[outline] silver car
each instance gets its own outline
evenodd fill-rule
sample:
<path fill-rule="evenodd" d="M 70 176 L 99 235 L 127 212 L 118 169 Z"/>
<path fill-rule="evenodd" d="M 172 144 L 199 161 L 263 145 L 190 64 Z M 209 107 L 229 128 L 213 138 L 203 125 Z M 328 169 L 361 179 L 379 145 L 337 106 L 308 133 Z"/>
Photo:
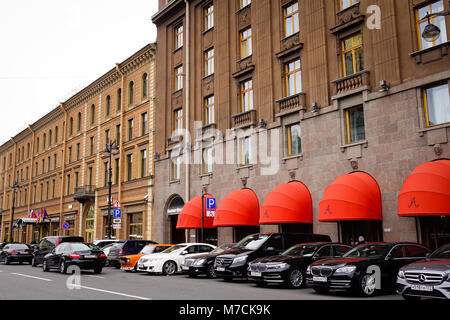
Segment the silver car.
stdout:
<path fill-rule="evenodd" d="M 420 300 L 421 298 L 450 299 L 450 244 L 447 244 L 438 249 L 425 259 L 408 265 L 400 269 L 397 278 L 397 293 L 401 295 L 407 300 Z"/>

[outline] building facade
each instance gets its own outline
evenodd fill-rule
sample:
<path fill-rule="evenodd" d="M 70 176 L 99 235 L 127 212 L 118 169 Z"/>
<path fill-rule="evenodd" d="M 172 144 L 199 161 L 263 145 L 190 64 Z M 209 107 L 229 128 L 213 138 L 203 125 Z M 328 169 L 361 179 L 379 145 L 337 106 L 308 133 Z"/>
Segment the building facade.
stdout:
<path fill-rule="evenodd" d="M 155 239 L 164 242 L 178 242 L 199 239 L 199 224 L 179 225 L 185 204 L 206 192 L 217 199 L 218 205 L 213 229 L 205 229 L 206 238 L 220 243 L 235 242 L 251 232 L 280 230 L 330 234 L 334 240 L 354 244 L 359 234 L 369 241 L 417 241 L 434 248 L 450 239 L 449 206 L 438 212 L 419 211 L 415 214 L 401 215 L 399 197 L 406 191 L 408 178 L 416 168 L 432 161 L 448 167 L 450 120 L 449 86 L 450 74 L 449 42 L 450 18 L 433 16 L 431 22 L 439 26 L 441 34 L 434 42 L 427 42 L 420 36 L 428 20 L 424 16 L 449 10 L 447 0 L 366 0 L 354 1 L 332 0 L 171 0 L 159 0 L 159 10 L 152 18 L 158 33 L 157 68 L 155 164 Z M 308 191 L 294 190 L 305 203 L 296 219 L 288 219 L 280 212 L 276 218 L 268 218 L 276 205 L 270 203 L 276 188 L 293 189 L 294 182 L 300 182 Z M 279 207 L 292 200 L 279 196 Z M 331 202 L 345 204 L 333 212 Z M 412 197 L 409 207 L 421 207 Z M 334 192 L 337 186 L 346 192 Z M 346 211 L 356 213 L 346 217 Z M 448 188 L 447 182 L 438 186 Z"/>
<path fill-rule="evenodd" d="M 0 147 L 1 170 L 0 177 L 0 190 L 1 218 L 0 239 L 9 241 L 12 230 L 14 241 L 32 242 L 50 235 L 81 235 L 88 241 L 105 238 L 107 231 L 109 154 L 105 152 L 107 142 L 115 141 L 119 150 L 111 155 L 112 183 L 112 202 L 119 200 L 122 205 L 122 220 L 119 229 L 114 229 L 111 234 L 118 238 L 152 238 L 153 210 L 153 179 L 153 151 L 155 72 L 155 58 L 156 44 L 149 44 L 63 103 Z M 13 228 L 11 229 L 11 218 L 14 198 Z M 11 187 L 16 181 L 19 187 L 14 191 Z"/>

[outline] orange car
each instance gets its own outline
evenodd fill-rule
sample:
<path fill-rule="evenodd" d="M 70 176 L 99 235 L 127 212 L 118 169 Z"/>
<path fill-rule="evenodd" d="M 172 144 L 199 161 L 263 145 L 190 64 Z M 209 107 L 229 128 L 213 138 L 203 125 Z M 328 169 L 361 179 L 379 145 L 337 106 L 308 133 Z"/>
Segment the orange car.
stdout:
<path fill-rule="evenodd" d="M 137 269 L 137 263 L 142 256 L 150 254 L 157 253 L 161 252 L 170 247 L 174 245 L 171 244 L 150 244 L 146 246 L 140 251 L 140 253 L 133 255 L 129 255 L 120 257 L 119 261 L 121 266 L 121 269 L 127 271 L 136 271 Z"/>

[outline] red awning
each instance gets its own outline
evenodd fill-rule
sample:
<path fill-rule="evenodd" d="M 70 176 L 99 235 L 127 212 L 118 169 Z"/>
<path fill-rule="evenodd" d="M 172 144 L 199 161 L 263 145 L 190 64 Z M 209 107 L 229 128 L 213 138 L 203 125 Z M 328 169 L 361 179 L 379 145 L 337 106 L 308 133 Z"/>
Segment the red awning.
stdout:
<path fill-rule="evenodd" d="M 184 206 L 178 217 L 176 229 L 201 229 L 202 225 L 202 196 L 197 196 L 187 203 Z M 214 228 L 213 223 L 214 218 L 206 216 L 206 199 L 212 195 L 205 195 L 204 200 L 204 228 L 209 229 Z"/>
<path fill-rule="evenodd" d="M 416 168 L 408 178 L 404 182 L 402 189 L 398 198 L 398 216 L 439 216 L 450 215 L 450 160 L 445 159 L 425 163 Z"/>
<path fill-rule="evenodd" d="M 221 201 L 215 214 L 214 223 L 214 227 L 248 226 L 259 226 L 259 202 L 255 193 L 250 189 L 234 190 Z"/>
<path fill-rule="evenodd" d="M 298 181 L 294 181 L 289 183 L 281 184 L 268 194 L 261 208 L 259 222 L 262 224 L 300 223 L 313 223 L 312 202 L 311 195 L 307 187 L 302 183 Z"/>
<path fill-rule="evenodd" d="M 354 172 L 339 177 L 326 189 L 319 205 L 319 221 L 324 222 L 368 220 L 382 220 L 382 216 L 381 193 L 378 184 L 374 178 L 368 174 L 363 172 Z"/>

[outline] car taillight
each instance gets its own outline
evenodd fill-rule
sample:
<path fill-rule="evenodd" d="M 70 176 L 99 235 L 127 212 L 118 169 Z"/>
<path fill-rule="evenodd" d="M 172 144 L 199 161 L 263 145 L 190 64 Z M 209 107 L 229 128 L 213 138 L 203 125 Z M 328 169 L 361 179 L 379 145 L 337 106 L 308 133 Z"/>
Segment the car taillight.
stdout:
<path fill-rule="evenodd" d="M 13 250 L 13 251 L 8 252 L 11 254 L 16 254 L 19 252 Z"/>
<path fill-rule="evenodd" d="M 119 254 L 123 254 L 124 252 L 122 248 L 120 249 L 119 250 Z"/>
<path fill-rule="evenodd" d="M 81 255 L 79 254 L 69 254 L 69 258 L 74 259 L 80 259 L 81 257 Z"/>
<path fill-rule="evenodd" d="M 100 253 L 98 257 L 101 258 L 106 258 L 106 255 L 104 253 Z"/>

